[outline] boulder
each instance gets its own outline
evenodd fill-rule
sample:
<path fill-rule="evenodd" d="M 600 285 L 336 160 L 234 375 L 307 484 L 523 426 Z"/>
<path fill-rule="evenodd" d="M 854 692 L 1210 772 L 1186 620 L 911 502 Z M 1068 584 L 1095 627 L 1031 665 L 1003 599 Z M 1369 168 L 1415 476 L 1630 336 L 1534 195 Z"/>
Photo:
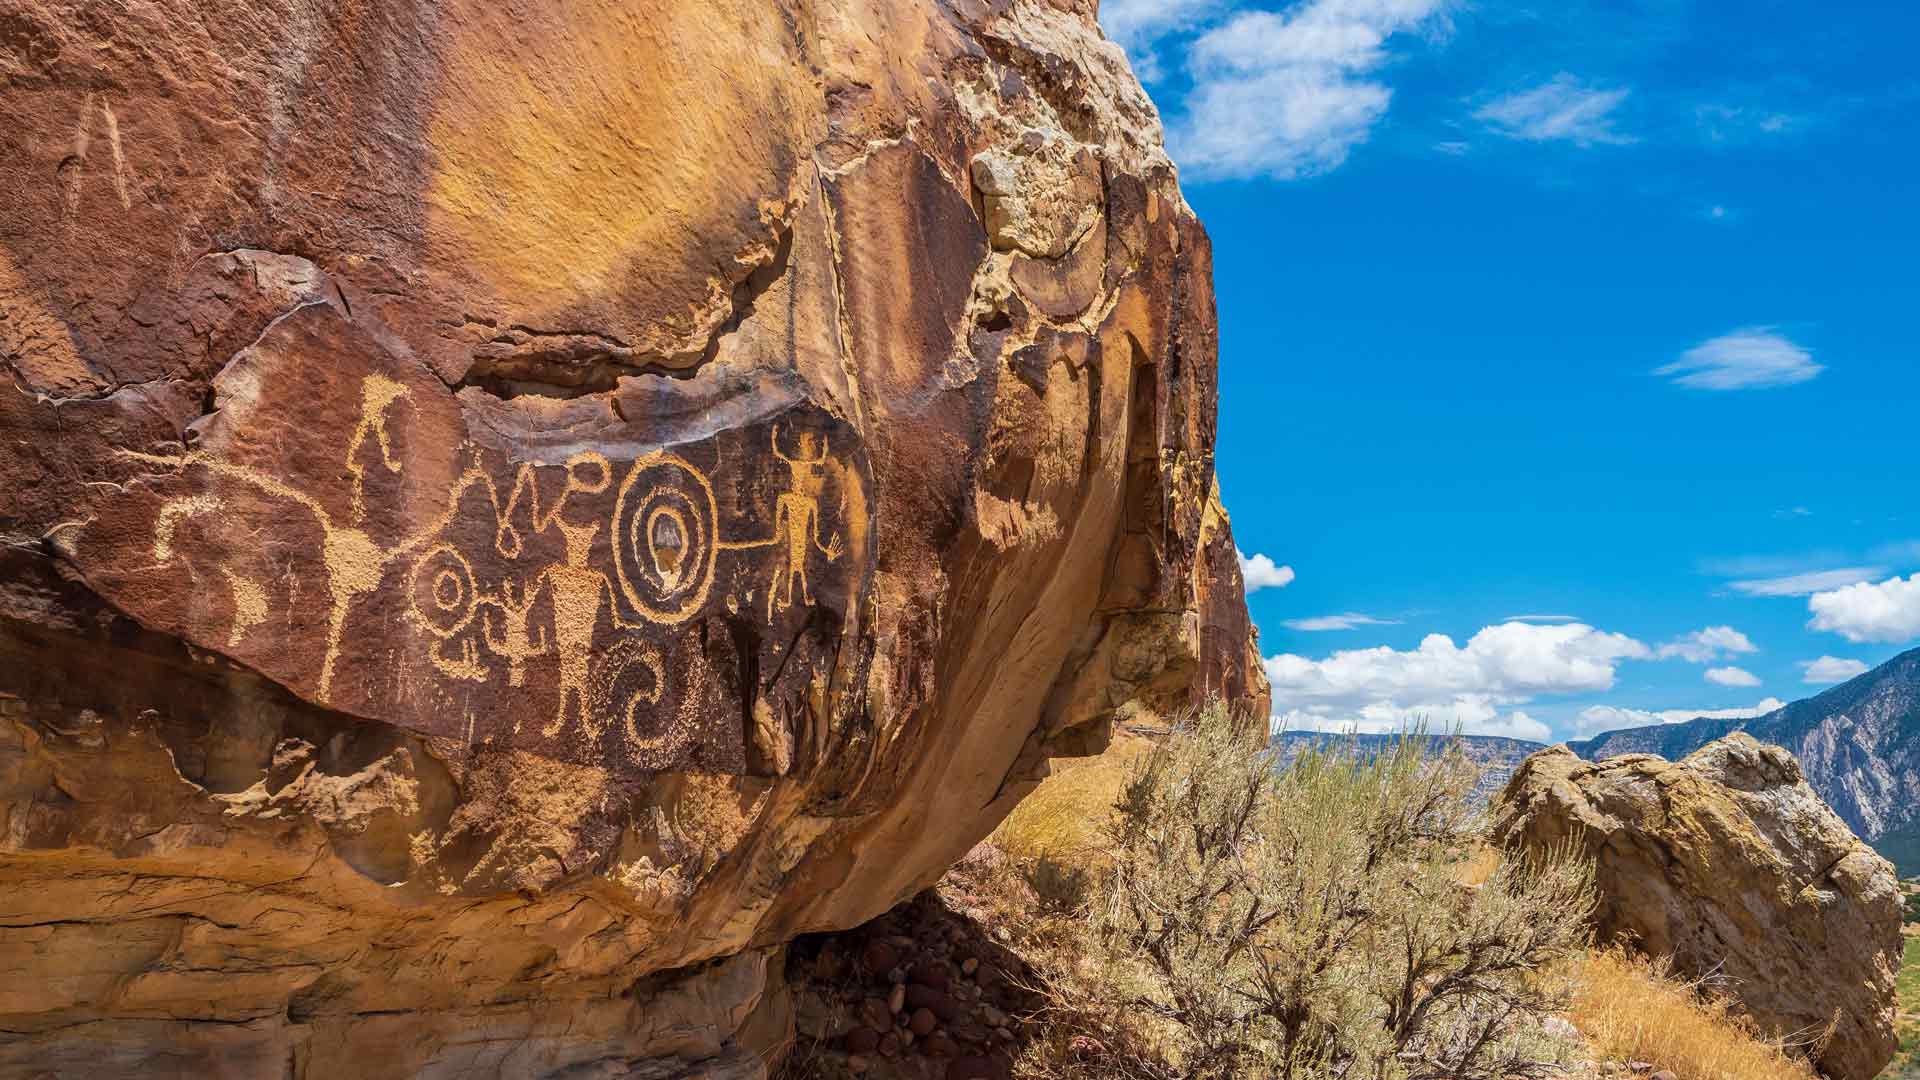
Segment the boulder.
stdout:
<path fill-rule="evenodd" d="M 779 952 L 798 933 L 857 926 L 928 884 L 995 825 L 1060 754 L 1097 752 L 1116 717 L 1265 693 L 1213 469 L 1216 340 L 1207 236 L 1181 196 L 1153 108 L 1085 0 L 398 0 L 377 4 L 211 0 L 12 0 L 0 13 L 0 695 L 0 1073 L 370 1076 L 755 1075 L 792 1027 Z"/>
<path fill-rule="evenodd" d="M 1599 894 L 1597 937 L 1672 959 L 1677 972 L 1721 988 L 1767 1033 L 1803 1038 L 1835 1024 L 1833 1035 L 1814 1055 L 1814 1065 L 1835 1080 L 1872 1080 L 1897 1051 L 1895 978 L 1902 954 L 1900 895 L 1893 867 L 1856 837 L 1808 785 L 1791 753 L 1740 733 L 1713 742 L 1678 763 L 1641 753 L 1586 763 L 1563 746 L 1540 751 L 1523 763 L 1495 804 L 1494 839 L 1509 850 L 1543 852 L 1570 843 L 1596 860 Z"/>

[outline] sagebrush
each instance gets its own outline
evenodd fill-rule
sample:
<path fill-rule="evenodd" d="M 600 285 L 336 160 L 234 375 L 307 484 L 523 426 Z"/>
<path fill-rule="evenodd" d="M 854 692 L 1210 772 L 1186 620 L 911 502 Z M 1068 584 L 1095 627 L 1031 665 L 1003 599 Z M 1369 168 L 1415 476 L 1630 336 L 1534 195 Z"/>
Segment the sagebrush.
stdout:
<path fill-rule="evenodd" d="M 1089 870 L 1076 944 L 1050 974 L 1060 1018 L 1083 1034 L 1045 1046 L 1030 1070 L 1043 1075 L 1239 1078 L 1434 1080 L 1548 1076 L 1569 1052 L 1541 1024 L 1569 1000 L 1559 962 L 1584 944 L 1594 896 L 1591 868 L 1570 853 L 1531 864 L 1501 863 L 1478 885 L 1462 881 L 1458 864 L 1479 844 L 1482 822 L 1469 797 L 1477 770 L 1464 756 L 1416 733 L 1369 757 L 1341 744 L 1305 751 L 1280 768 L 1266 750 L 1265 718 L 1242 717 L 1216 704 L 1190 719 L 1170 739 L 1136 761 L 1104 833 L 1101 856 Z"/>

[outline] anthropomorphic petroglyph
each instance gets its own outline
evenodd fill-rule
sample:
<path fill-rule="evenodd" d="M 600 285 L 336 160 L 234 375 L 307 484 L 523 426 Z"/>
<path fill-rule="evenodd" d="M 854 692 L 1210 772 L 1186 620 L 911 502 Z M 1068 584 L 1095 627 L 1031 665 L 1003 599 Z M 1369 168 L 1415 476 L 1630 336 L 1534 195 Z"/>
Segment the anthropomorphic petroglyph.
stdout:
<path fill-rule="evenodd" d="M 616 721 L 632 753 L 660 761 L 686 732 L 674 733 L 666 652 L 653 640 L 701 612 L 715 583 L 717 554 L 768 549 L 767 618 L 798 604 L 814 604 L 807 566 L 816 553 L 832 563 L 844 553 L 839 533 L 824 538 L 822 501 L 834 468 L 826 438 L 806 431 L 784 443 L 780 424 L 771 433 L 772 454 L 786 467 L 786 487 L 773 495 L 772 535 L 736 542 L 722 536 L 713 483 L 701 469 L 674 453 L 654 450 L 619 468 L 601 452 L 579 451 L 562 462 L 521 461 L 506 486 L 478 448 L 450 486 L 439 514 L 396 542 L 382 544 L 367 525 L 370 476 L 402 473 L 405 448 L 394 429 L 412 392 L 394 378 L 372 373 L 359 383 L 359 418 L 343 452 L 350 507 L 343 522 L 311 493 L 267 472 L 195 450 L 178 457 L 124 452 L 135 460 L 205 473 L 216 484 L 163 502 L 154 521 L 153 552 L 163 562 L 177 558 L 175 535 L 186 518 L 227 510 L 234 497 L 216 481 L 231 480 L 305 508 L 320 528 L 318 560 L 325 569 L 330 607 L 316 699 L 330 704 L 350 610 L 400 569 L 405 621 L 421 633 L 422 674 L 452 685 L 482 686 L 504 674 L 506 687 L 523 688 L 536 661 L 551 657 L 551 702 L 541 734 L 556 738 L 573 725 L 588 740 L 598 739 Z M 229 647 L 267 617 L 267 591 L 233 567 L 222 567 L 234 599 Z M 297 604 L 296 582 L 289 582 L 286 603 Z"/>
<path fill-rule="evenodd" d="M 394 455 L 386 420 L 388 408 L 396 402 L 410 397 L 410 393 L 403 385 L 376 373 L 363 378 L 361 418 L 350 438 L 346 453 L 346 468 L 353 478 L 351 519 L 356 525 L 364 520 L 364 463 L 360 460 L 359 453 L 368 435 L 373 434 L 377 440 L 382 463 L 389 472 L 397 474 L 402 471 L 402 464 Z"/>
<path fill-rule="evenodd" d="M 768 618 L 771 622 L 776 611 L 792 607 L 796 580 L 804 603 L 809 607 L 814 604 L 807 573 L 807 563 L 816 550 L 830 562 L 836 562 L 842 553 L 842 542 L 837 532 L 824 545 L 820 540 L 820 502 L 825 486 L 829 449 L 826 439 L 819 439 L 817 453 L 814 434 L 802 432 L 798 441 L 798 457 L 787 456 L 780 446 L 780 428 L 776 423 L 771 430 L 772 454 L 789 467 L 789 488 L 776 497 L 774 532 L 769 540 L 731 546 L 742 548 L 773 545 L 781 556 L 768 587 Z"/>

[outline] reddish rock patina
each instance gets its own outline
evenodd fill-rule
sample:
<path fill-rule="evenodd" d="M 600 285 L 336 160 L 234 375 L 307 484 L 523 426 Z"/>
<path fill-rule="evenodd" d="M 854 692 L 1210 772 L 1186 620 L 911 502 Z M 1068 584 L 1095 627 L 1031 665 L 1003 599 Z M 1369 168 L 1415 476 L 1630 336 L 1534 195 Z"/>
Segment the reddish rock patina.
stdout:
<path fill-rule="evenodd" d="M 857 925 L 929 882 L 1006 814 L 1053 755 L 1096 750 L 1117 714 L 1264 694 L 1212 464 L 1215 338 L 1207 243 L 1161 150 L 1155 113 L 1085 4 L 934 0 L 263 4 L 223 0 L 11 0 L 0 20 L 0 436 L 0 947 L 12 976 L 0 991 L 0 1064 L 120 1076 L 158 1067 L 374 1076 L 531 1076 L 663 1059 L 716 1076 L 755 1076 L 789 1022 L 773 956 L 795 933 Z"/>

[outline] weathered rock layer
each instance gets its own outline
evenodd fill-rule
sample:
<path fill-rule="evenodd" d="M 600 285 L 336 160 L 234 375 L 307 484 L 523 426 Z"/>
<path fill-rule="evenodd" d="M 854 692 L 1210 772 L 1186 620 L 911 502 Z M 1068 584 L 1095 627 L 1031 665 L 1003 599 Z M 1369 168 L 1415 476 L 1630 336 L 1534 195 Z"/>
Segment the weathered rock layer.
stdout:
<path fill-rule="evenodd" d="M 1899 887 L 1891 866 L 1859 840 L 1807 784 L 1795 759 L 1785 750 L 1737 733 L 1709 744 L 1677 764 L 1643 753 L 1586 763 L 1562 745 L 1533 755 L 1517 771 L 1495 805 L 1495 839 L 1513 850 L 1545 852 L 1570 844 L 1596 860 L 1601 901 L 1597 916 L 1599 937 L 1673 959 L 1677 972 L 1722 988 L 1765 1031 L 1803 1044 L 1833 1024 L 1832 1036 L 1815 1050 L 1814 1062 L 1824 1074 L 1843 1080 L 1873 1080 L 1897 1051 L 1895 978 L 1903 949 Z"/>
<path fill-rule="evenodd" d="M 0 994 L 0 1071 L 325 1076 L 757 1075 L 789 1025 L 775 951 L 798 932 L 857 925 L 929 882 L 1004 816 L 1051 755 L 1096 749 L 1115 716 L 1264 692 L 1212 466 L 1215 342 L 1207 238 L 1180 196 L 1151 106 L 1084 4 L 958 0 L 426 3 L 6 0 L 0 22 L 0 436 Z"/>

